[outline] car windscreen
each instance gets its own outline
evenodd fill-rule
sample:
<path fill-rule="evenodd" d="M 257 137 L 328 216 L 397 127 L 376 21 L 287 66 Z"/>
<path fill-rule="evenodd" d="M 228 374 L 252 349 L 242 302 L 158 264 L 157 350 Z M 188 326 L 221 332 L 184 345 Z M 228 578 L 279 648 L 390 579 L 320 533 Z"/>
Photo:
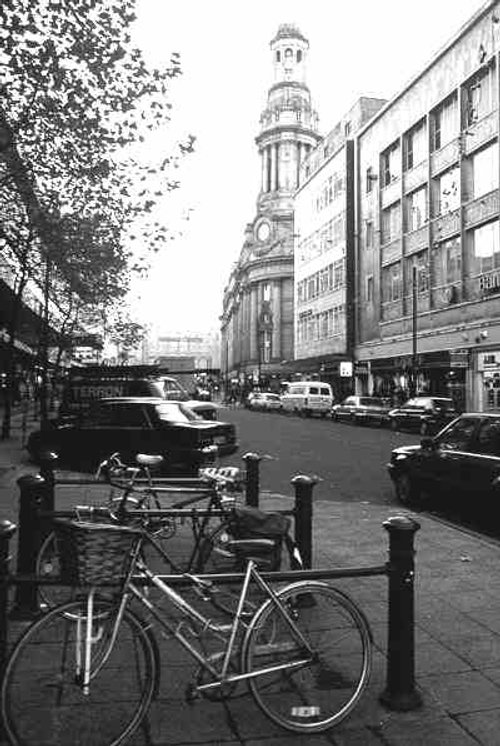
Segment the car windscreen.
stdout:
<path fill-rule="evenodd" d="M 158 416 L 160 420 L 172 422 L 179 422 L 198 421 L 202 419 L 202 417 L 195 413 L 188 407 L 181 403 L 177 403 L 165 401 L 166 402 L 155 405 Z"/>

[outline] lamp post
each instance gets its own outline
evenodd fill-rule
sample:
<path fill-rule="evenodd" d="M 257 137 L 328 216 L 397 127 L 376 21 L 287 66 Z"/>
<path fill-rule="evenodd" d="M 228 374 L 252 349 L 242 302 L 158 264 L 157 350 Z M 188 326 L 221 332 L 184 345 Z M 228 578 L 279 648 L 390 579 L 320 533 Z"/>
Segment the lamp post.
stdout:
<path fill-rule="evenodd" d="M 411 377 L 411 396 L 415 396 L 417 392 L 417 369 L 418 365 L 417 342 L 417 324 L 418 302 L 418 280 L 417 265 L 413 265 L 412 270 L 412 354 Z"/>

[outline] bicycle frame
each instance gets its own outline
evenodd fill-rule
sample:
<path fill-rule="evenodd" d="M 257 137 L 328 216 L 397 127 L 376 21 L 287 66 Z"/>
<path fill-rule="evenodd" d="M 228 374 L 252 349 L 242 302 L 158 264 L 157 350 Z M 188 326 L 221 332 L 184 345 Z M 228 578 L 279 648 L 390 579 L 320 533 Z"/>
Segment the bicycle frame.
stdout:
<path fill-rule="evenodd" d="M 298 669 L 310 663 L 314 655 L 312 649 L 280 600 L 279 596 L 261 576 L 254 561 L 250 559 L 247 564 L 236 613 L 231 624 L 222 624 L 214 622 L 196 609 L 181 595 L 148 568 L 139 557 L 142 538 L 135 549 L 129 576 L 125 584 L 114 622 L 110 642 L 103 656 L 94 670 L 90 671 L 91 659 L 90 653 L 92 622 L 92 601 L 88 601 L 85 634 L 86 642 L 82 682 L 84 689 L 89 687 L 91 679 L 95 677 L 110 655 L 125 609 L 132 596 L 139 601 L 169 635 L 175 638 L 179 643 L 203 669 L 209 672 L 214 680 L 196 685 L 196 691 L 215 689 L 227 684 L 235 683 L 278 671 Z M 268 599 L 264 603 L 274 604 L 304 653 L 297 659 L 243 673 L 229 673 L 229 666 L 235 652 L 237 635 L 241 627 L 248 628 L 248 623 L 243 620 L 243 610 L 251 582 L 256 583 Z M 159 591 L 182 616 L 181 621 L 174 623 L 160 610 L 134 581 L 133 574 L 135 566 L 145 579 Z M 210 661 L 214 656 L 205 656 L 183 632 L 189 621 L 200 627 L 200 631 L 188 626 L 191 637 L 200 641 L 208 632 L 226 644 L 215 656 L 215 660 L 222 658 L 222 665 L 219 671 Z M 194 586 L 203 588 L 203 582 L 194 575 L 183 574 Z M 93 589 L 89 595 L 93 597 Z"/>

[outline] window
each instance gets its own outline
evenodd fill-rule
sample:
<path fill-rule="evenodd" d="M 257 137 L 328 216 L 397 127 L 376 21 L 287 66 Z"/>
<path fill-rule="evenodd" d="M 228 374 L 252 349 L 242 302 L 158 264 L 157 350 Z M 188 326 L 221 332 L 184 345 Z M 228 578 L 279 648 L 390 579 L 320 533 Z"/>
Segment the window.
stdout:
<path fill-rule="evenodd" d="M 375 174 L 373 172 L 373 168 L 369 166 L 366 170 L 366 184 L 365 186 L 367 194 L 371 192 L 373 188 L 373 183 L 376 179 L 377 178 Z"/>
<path fill-rule="evenodd" d="M 417 294 L 425 293 L 429 288 L 428 259 L 428 251 L 424 251 L 413 255 L 407 259 L 405 264 L 406 274 L 406 280 L 405 284 L 407 296 L 412 295 L 413 289 L 413 275 L 414 267 L 416 267 Z"/>
<path fill-rule="evenodd" d="M 366 247 L 371 249 L 374 245 L 374 225 L 372 220 L 366 220 Z"/>
<path fill-rule="evenodd" d="M 300 50 L 298 50 L 296 54 L 296 58 L 298 64 L 299 63 L 302 61 L 302 51 Z"/>
<path fill-rule="evenodd" d="M 400 262 L 382 268 L 382 298 L 383 302 L 391 302 L 399 300 L 402 296 L 401 279 L 401 266 Z"/>
<path fill-rule="evenodd" d="M 343 286 L 345 283 L 344 276 L 345 278 L 344 259 L 341 259 L 334 262 L 333 267 L 333 288 L 337 289 Z"/>
<path fill-rule="evenodd" d="M 431 117 L 431 150 L 435 151 L 440 149 L 457 137 L 459 133 L 458 99 L 456 94 L 453 94 L 432 112 Z"/>
<path fill-rule="evenodd" d="M 400 204 L 399 202 L 382 211 L 382 243 L 385 244 L 394 240 L 400 236 L 401 232 L 401 215 Z"/>
<path fill-rule="evenodd" d="M 495 109 L 497 105 L 496 78 L 496 70 L 494 66 L 490 65 L 482 68 L 480 72 L 466 84 L 463 91 L 464 99 L 464 127 L 468 127 L 484 117 Z"/>
<path fill-rule="evenodd" d="M 433 256 L 433 286 L 438 287 L 450 285 L 461 281 L 461 247 L 460 240 L 458 237 L 435 245 Z"/>
<path fill-rule="evenodd" d="M 476 198 L 488 193 L 498 188 L 499 182 L 499 156 L 498 143 L 496 143 L 474 154 L 472 159 L 473 185 L 473 197 Z"/>
<path fill-rule="evenodd" d="M 477 437 L 477 452 L 485 454 L 488 454 L 500 457 L 500 419 L 492 418 L 485 421 L 480 428 Z"/>
<path fill-rule="evenodd" d="M 373 276 L 368 276 L 366 279 L 366 298 L 367 302 L 372 303 L 374 298 L 374 281 Z"/>
<path fill-rule="evenodd" d="M 453 450 L 464 451 L 468 449 L 469 443 L 474 432 L 477 423 L 476 419 L 464 417 L 448 428 L 444 434 L 438 439 L 439 447 L 443 450 Z"/>
<path fill-rule="evenodd" d="M 280 51 L 277 51 L 276 54 L 276 61 L 279 62 L 281 61 L 281 55 Z"/>
<path fill-rule="evenodd" d="M 265 301 L 269 302 L 271 299 L 271 284 L 269 283 L 264 283 L 262 287 L 262 295 L 263 301 Z"/>
<path fill-rule="evenodd" d="M 404 141 L 404 150 L 403 154 L 404 160 L 404 170 L 407 171 L 412 169 L 417 165 L 425 161 L 427 154 L 427 131 L 425 121 L 422 121 L 406 134 Z"/>
<path fill-rule="evenodd" d="M 455 166 L 444 173 L 434 181 L 434 216 L 444 215 L 459 208 L 461 203 L 460 182 L 460 172 L 459 168 Z"/>
<path fill-rule="evenodd" d="M 500 267 L 500 253 L 499 224 L 497 220 L 475 229 L 472 233 L 473 248 L 472 269 L 472 274 L 481 274 Z"/>
<path fill-rule="evenodd" d="M 427 189 L 425 186 L 408 195 L 405 199 L 405 215 L 406 231 L 408 232 L 416 230 L 423 226 L 427 221 Z"/>
<path fill-rule="evenodd" d="M 262 334 L 262 349 L 261 353 L 262 355 L 262 362 L 267 363 L 271 363 L 271 332 L 266 330 Z"/>
<path fill-rule="evenodd" d="M 400 154 L 399 143 L 395 143 L 381 155 L 381 179 L 382 187 L 386 187 L 400 176 L 401 167 L 400 166 Z"/>

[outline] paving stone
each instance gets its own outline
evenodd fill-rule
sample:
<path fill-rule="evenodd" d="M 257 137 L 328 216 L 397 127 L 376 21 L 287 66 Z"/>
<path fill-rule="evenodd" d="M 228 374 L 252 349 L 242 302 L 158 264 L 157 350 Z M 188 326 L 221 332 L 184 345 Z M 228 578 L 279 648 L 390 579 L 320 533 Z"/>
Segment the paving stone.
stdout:
<path fill-rule="evenodd" d="M 424 691 L 429 690 L 449 713 L 454 714 L 493 709 L 500 702 L 500 689 L 479 672 L 466 672 L 443 675 L 433 675 L 419 678 L 419 684 Z"/>

